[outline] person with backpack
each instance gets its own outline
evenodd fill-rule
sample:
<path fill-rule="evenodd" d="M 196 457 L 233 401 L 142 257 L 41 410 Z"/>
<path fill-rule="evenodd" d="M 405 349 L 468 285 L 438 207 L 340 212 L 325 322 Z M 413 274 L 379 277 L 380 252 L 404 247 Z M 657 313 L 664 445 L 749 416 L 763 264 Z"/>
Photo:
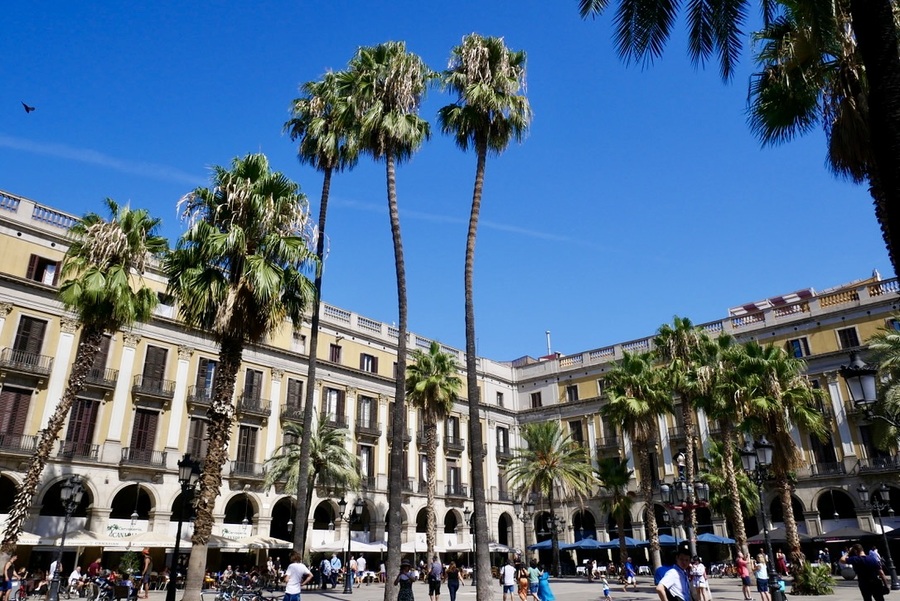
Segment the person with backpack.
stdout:
<path fill-rule="evenodd" d="M 663 575 L 656 587 L 656 591 L 660 601 L 693 601 L 692 596 L 690 582 L 691 555 L 689 549 L 681 548 L 677 551 L 675 564 Z"/>
<path fill-rule="evenodd" d="M 320 563 L 319 569 L 320 573 L 320 586 L 322 590 L 327 589 L 327 585 L 331 582 L 331 571 L 332 573 L 331 563 L 327 558 L 323 558 Z"/>

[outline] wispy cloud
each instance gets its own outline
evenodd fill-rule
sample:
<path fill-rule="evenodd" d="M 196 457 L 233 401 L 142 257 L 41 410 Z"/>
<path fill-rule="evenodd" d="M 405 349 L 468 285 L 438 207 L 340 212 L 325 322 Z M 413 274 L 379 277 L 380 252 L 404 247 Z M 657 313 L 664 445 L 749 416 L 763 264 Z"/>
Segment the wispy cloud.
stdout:
<path fill-rule="evenodd" d="M 0 133 L 0 146 L 30 153 L 59 158 L 95 165 L 124 173 L 160 180 L 197 186 L 205 185 L 207 180 L 190 173 L 165 165 L 141 161 L 135 161 L 117 158 L 92 149 L 79 148 L 57 143 L 44 143 L 10 136 Z"/>

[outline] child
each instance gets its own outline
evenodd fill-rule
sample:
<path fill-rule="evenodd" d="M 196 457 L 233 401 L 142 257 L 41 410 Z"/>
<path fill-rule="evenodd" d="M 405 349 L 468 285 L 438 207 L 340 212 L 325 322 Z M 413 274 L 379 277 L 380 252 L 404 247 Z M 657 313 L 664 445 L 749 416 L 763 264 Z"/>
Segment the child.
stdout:
<path fill-rule="evenodd" d="M 603 589 L 604 601 L 612 601 L 609 583 L 608 582 L 605 576 L 601 576 L 601 582 Z"/>

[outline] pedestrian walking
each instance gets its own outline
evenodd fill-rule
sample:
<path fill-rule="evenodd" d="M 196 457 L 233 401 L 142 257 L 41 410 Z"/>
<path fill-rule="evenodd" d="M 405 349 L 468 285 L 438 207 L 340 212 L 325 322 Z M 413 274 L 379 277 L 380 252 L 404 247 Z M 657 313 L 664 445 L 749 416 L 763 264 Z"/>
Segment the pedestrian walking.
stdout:
<path fill-rule="evenodd" d="M 515 568 L 512 559 L 507 559 L 506 564 L 500 569 L 500 582 L 502 591 L 503 601 L 513 601 L 517 577 Z"/>
<path fill-rule="evenodd" d="M 761 601 L 771 601 L 771 599 L 768 584 L 768 573 L 766 557 L 763 553 L 757 555 L 754 573 L 755 578 L 756 578 L 757 590 L 760 594 Z"/>
<path fill-rule="evenodd" d="M 456 601 L 457 591 L 461 585 L 460 572 L 454 561 L 451 561 L 445 573 L 446 580 L 450 599 L 450 601 Z"/>
<path fill-rule="evenodd" d="M 407 560 L 403 560 L 400 567 L 400 571 L 394 581 L 394 586 L 399 586 L 398 601 L 414 601 L 413 588 L 414 579 L 411 574 L 411 563 Z"/>
<path fill-rule="evenodd" d="M 296 551 L 291 554 L 291 562 L 286 571 L 283 579 L 285 583 L 285 594 L 282 601 L 300 601 L 302 587 L 310 582 L 313 577 L 312 572 L 302 562 L 302 556 Z"/>
<path fill-rule="evenodd" d="M 847 556 L 841 558 L 840 565 L 851 565 L 856 573 L 859 590 L 864 601 L 884 601 L 885 594 L 890 590 L 880 562 L 871 556 L 866 554 L 861 544 L 855 544 L 851 548 Z"/>

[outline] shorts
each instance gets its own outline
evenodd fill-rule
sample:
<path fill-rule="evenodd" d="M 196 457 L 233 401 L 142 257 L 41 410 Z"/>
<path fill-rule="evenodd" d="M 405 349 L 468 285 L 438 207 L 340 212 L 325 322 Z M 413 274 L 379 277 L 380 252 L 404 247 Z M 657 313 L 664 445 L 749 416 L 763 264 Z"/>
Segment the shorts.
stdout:
<path fill-rule="evenodd" d="M 757 591 L 761 593 L 766 593 L 769 589 L 769 585 L 768 580 L 762 579 L 757 579 Z"/>
<path fill-rule="evenodd" d="M 626 578 L 626 583 L 629 584 L 635 584 L 635 576 L 631 575 Z"/>
<path fill-rule="evenodd" d="M 441 589 L 441 580 L 433 580 L 429 579 L 429 596 L 439 596 Z"/>
<path fill-rule="evenodd" d="M 502 591 L 504 595 L 507 594 L 512 594 L 514 593 L 515 585 L 502 585 Z"/>
<path fill-rule="evenodd" d="M 530 581 L 529 585 L 528 590 L 530 594 L 532 594 L 537 595 L 538 591 L 539 583 L 531 583 Z"/>
<path fill-rule="evenodd" d="M 300 594 L 291 594 L 285 593 L 285 594 L 282 601 L 300 601 Z"/>
<path fill-rule="evenodd" d="M 12 581 L 8 580 L 4 580 L 3 582 L 0 582 L 0 591 L 8 591 L 12 589 Z"/>
<path fill-rule="evenodd" d="M 743 585 L 750 586 L 751 582 L 751 578 L 748 576 L 744 576 L 740 578 Z"/>

